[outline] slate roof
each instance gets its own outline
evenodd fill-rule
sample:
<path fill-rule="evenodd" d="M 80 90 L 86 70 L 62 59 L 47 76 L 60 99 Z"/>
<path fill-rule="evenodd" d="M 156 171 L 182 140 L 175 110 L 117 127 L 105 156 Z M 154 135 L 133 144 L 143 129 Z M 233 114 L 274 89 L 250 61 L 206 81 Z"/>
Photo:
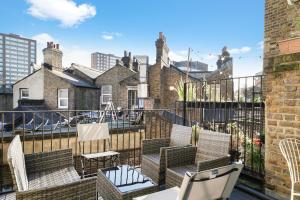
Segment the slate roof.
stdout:
<path fill-rule="evenodd" d="M 85 81 L 70 74 L 66 72 L 56 71 L 57 70 L 54 70 L 50 71 L 50 72 L 59 77 L 65 80 L 71 84 L 77 87 L 82 87 L 89 88 L 98 89 L 97 87 Z"/>
<path fill-rule="evenodd" d="M 74 63 L 71 64 L 71 69 L 75 69 L 81 72 L 87 76 L 93 79 L 95 79 L 103 73 L 104 72 L 99 71 L 99 70 L 88 67 Z"/>

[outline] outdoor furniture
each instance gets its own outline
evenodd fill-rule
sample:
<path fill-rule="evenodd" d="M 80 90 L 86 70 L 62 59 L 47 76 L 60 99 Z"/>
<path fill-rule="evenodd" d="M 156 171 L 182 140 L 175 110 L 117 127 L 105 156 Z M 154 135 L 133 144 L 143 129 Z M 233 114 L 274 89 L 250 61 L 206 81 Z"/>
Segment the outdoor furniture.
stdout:
<path fill-rule="evenodd" d="M 295 185 L 300 183 L 300 171 L 299 167 L 300 155 L 300 150 L 299 152 L 300 146 L 300 140 L 291 138 L 287 138 L 280 141 L 279 144 L 280 149 L 287 163 L 290 175 L 291 183 L 291 200 L 295 199 L 294 198 L 294 196 L 300 196 L 300 194 L 299 192 L 295 192 Z"/>
<path fill-rule="evenodd" d="M 96 177 L 81 179 L 77 173 L 73 165 L 72 149 L 68 149 L 49 152 L 36 153 L 24 156 L 22 149 L 22 145 L 18 134 L 12 141 L 8 149 L 8 160 L 13 182 L 13 188 L 16 192 L 16 199 L 50 199 L 96 199 Z"/>
<path fill-rule="evenodd" d="M 99 169 L 97 175 L 98 179 L 97 180 L 97 184 L 98 194 L 105 200 L 130 200 L 134 197 L 158 191 L 158 185 L 149 178 L 141 173 L 140 171 L 128 165 L 119 166 L 104 170 Z"/>
<path fill-rule="evenodd" d="M 204 171 L 200 172 L 192 173 L 189 172 L 185 173 L 184 180 L 180 188 L 176 186 L 172 188 L 155 193 L 147 195 L 142 196 L 134 199 L 135 200 L 188 200 L 204 200 L 225 199 L 229 199 L 235 185 L 242 169 L 244 165 L 240 164 L 233 164 L 231 165 Z"/>
<path fill-rule="evenodd" d="M 108 141 L 108 146 L 107 151 L 103 152 L 85 154 L 84 151 L 81 155 L 82 171 L 82 177 L 84 177 L 85 173 L 85 164 L 83 159 L 92 160 L 96 160 L 97 162 L 99 158 L 103 158 L 105 163 L 107 157 L 110 161 L 110 166 L 114 165 L 116 166 L 119 161 L 119 158 L 120 152 L 110 151 L 110 145 L 111 147 L 110 141 L 109 128 L 107 123 L 92 123 L 90 124 L 77 124 L 77 130 L 78 136 L 77 140 L 79 144 L 79 148 L 81 152 L 81 143 L 89 141 L 93 141 L 104 140 L 104 142 Z"/>
<path fill-rule="evenodd" d="M 29 122 L 24 125 L 21 125 L 16 128 L 16 130 L 21 130 L 32 131 L 36 131 L 44 124 L 42 123 L 34 125 L 34 119 L 32 118 Z"/>
<path fill-rule="evenodd" d="M 52 124 L 51 121 L 49 125 L 49 120 L 47 120 L 45 124 L 38 128 L 40 129 L 37 130 L 44 131 L 51 131 L 52 129 L 52 131 L 56 129 L 60 123 L 58 120 L 55 124 Z"/>
<path fill-rule="evenodd" d="M 169 149 L 166 150 L 166 186 L 168 187 L 181 186 L 184 176 L 187 171 L 194 172 L 198 172 L 227 165 L 228 165 L 230 161 L 230 157 L 228 154 L 229 150 L 230 138 L 230 134 L 209 131 L 207 130 L 201 130 L 201 133 L 199 135 L 198 143 L 197 147 L 189 147 Z"/>
<path fill-rule="evenodd" d="M 141 167 L 142 173 L 146 175 L 159 184 L 163 184 L 165 181 L 165 172 L 166 168 L 165 159 L 165 152 L 167 149 L 186 146 L 191 144 L 192 128 L 175 124 L 174 123 L 171 132 L 170 139 L 148 139 L 142 141 L 142 154 Z"/>

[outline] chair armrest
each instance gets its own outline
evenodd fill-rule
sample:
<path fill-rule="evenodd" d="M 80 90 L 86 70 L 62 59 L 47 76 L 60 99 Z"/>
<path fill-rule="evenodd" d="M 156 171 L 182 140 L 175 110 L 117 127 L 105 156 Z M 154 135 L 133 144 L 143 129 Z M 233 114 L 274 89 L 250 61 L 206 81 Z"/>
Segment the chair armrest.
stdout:
<path fill-rule="evenodd" d="M 73 166 L 73 164 L 72 149 L 66 149 L 62 150 L 59 150 L 48 152 L 37 153 L 25 155 L 26 170 L 28 174 L 41 172 L 43 171 L 47 171 L 55 169 L 60 169 L 68 167 Z"/>
<path fill-rule="evenodd" d="M 22 191 L 16 192 L 16 199 L 29 200 L 36 199 L 34 200 L 45 199 L 54 199 L 58 200 L 73 199 L 96 199 L 97 191 L 96 187 L 96 183 L 97 177 L 89 177 L 91 178 L 82 179 L 66 184 L 57 186 L 40 188 L 26 191 Z"/>
<path fill-rule="evenodd" d="M 189 146 L 184 146 L 186 147 L 181 147 L 171 148 L 166 150 L 166 168 L 175 167 L 186 165 L 195 164 L 196 153 L 197 151 L 197 147 Z"/>
<path fill-rule="evenodd" d="M 160 148 L 163 147 L 168 147 L 170 143 L 170 139 L 145 139 L 147 140 L 142 140 L 142 155 L 149 154 L 160 153 Z"/>
<path fill-rule="evenodd" d="M 228 165 L 230 162 L 230 155 L 229 155 L 227 156 L 226 156 L 211 160 L 199 161 L 197 164 L 197 172 L 203 171 L 224 166 Z"/>

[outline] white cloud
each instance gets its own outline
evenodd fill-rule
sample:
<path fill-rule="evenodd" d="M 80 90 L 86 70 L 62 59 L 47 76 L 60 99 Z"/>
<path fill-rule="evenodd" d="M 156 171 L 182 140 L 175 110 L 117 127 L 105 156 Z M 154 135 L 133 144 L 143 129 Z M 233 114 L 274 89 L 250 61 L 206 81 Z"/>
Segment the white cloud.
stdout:
<path fill-rule="evenodd" d="M 68 46 L 64 44 L 60 44 L 60 48 L 63 52 L 63 66 L 65 67 L 69 67 L 72 63 L 76 63 L 84 65 L 88 67 L 92 66 L 91 65 L 91 62 L 90 57 L 92 50 L 84 49 L 78 46 Z M 44 57 L 43 59 L 43 54 L 42 49 L 46 48 L 47 42 L 53 41 L 55 43 L 59 43 L 59 41 L 49 34 L 47 33 L 42 33 L 35 35 L 31 38 L 37 41 L 37 64 L 39 64 L 43 63 Z"/>
<path fill-rule="evenodd" d="M 239 48 L 237 48 L 229 49 L 228 51 L 232 54 L 240 54 L 247 53 L 251 51 L 251 48 L 247 46 Z"/>
<path fill-rule="evenodd" d="M 87 67 L 91 67 L 91 52 L 93 51 L 86 49 L 84 49 L 78 46 L 72 46 L 70 47 L 65 47 L 63 53 L 63 65 L 64 67 L 68 67 L 72 64 L 70 63 L 75 63 L 83 65 Z"/>
<path fill-rule="evenodd" d="M 112 40 L 114 37 L 112 35 L 108 35 L 104 34 L 100 37 L 102 37 L 102 39 L 107 40 Z"/>
<path fill-rule="evenodd" d="M 57 40 L 50 35 L 51 34 L 45 33 L 42 33 L 32 36 L 32 39 L 37 41 L 37 63 L 38 65 L 42 63 L 43 61 L 43 55 L 42 50 L 47 46 L 47 42 L 52 42 L 50 41 L 57 43 L 58 43 L 58 40 Z"/>
<path fill-rule="evenodd" d="M 103 32 L 101 36 L 103 38 L 101 39 L 108 40 L 112 40 L 117 37 L 121 37 L 122 35 L 122 33 L 116 32 Z"/>
<path fill-rule="evenodd" d="M 203 56 L 204 60 L 216 60 L 217 58 L 217 56 L 213 54 L 208 54 Z"/>
<path fill-rule="evenodd" d="M 44 20 L 52 19 L 60 21 L 61 25 L 64 27 L 72 27 L 79 24 L 83 22 L 87 19 L 95 16 L 96 14 L 96 8 L 93 6 L 88 4 L 84 4 L 76 5 L 76 3 L 72 0 L 26 0 L 30 5 L 29 10 L 28 8 L 28 13 L 34 17 Z"/>
<path fill-rule="evenodd" d="M 171 61 L 182 61 L 187 60 L 187 51 L 183 50 L 182 51 L 174 52 L 175 51 L 170 51 L 169 53 L 169 57 Z"/>
<path fill-rule="evenodd" d="M 264 48 L 264 41 L 260 41 L 260 43 L 259 41 L 257 45 L 260 47 L 258 48 L 263 50 Z"/>
<path fill-rule="evenodd" d="M 55 40 L 52 36 L 47 33 L 41 33 L 39 34 L 38 34 L 32 37 L 32 39 L 37 41 L 38 44 L 41 44 L 45 46 L 47 42 L 51 42 L 51 41 L 55 42 Z"/>

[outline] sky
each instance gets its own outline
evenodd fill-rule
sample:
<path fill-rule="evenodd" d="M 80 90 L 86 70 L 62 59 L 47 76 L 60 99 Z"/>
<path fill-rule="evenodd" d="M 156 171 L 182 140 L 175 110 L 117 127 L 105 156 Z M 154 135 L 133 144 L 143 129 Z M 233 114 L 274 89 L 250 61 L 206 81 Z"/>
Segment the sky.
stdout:
<path fill-rule="evenodd" d="M 112 53 L 118 56 L 122 56 L 124 50 L 131 51 L 133 55 L 149 55 L 151 64 L 155 62 L 155 41 L 158 37 L 158 32 L 163 32 L 167 39 L 167 43 L 170 50 L 169 55 L 170 59 L 176 61 L 187 60 L 187 49 L 192 48 L 191 59 L 200 61 L 209 64 L 209 70 L 216 70 L 217 55 L 221 53 L 222 46 L 227 46 L 234 60 L 234 77 L 252 75 L 262 70 L 262 63 L 264 28 L 264 0 L 130 0 L 10 0 L 1 0 L 0 13 L 0 33 L 12 33 L 37 40 L 38 44 L 38 65 L 43 61 L 42 49 L 46 47 L 46 41 L 53 41 L 60 44 L 64 53 L 63 64 L 67 68 L 72 62 L 90 66 L 92 52 Z"/>

